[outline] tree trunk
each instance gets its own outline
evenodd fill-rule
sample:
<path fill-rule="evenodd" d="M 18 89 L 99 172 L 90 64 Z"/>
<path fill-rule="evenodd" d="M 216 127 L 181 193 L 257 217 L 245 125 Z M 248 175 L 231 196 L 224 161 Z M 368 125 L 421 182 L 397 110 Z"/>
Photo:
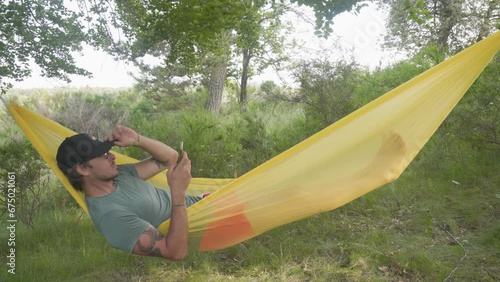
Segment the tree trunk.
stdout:
<path fill-rule="evenodd" d="M 209 97 L 205 104 L 205 108 L 214 114 L 218 114 L 219 112 L 222 101 L 223 92 L 227 74 L 226 71 L 226 62 L 223 60 L 217 60 L 212 66 L 210 76 L 209 74 L 208 93 Z"/>
<path fill-rule="evenodd" d="M 248 75 L 248 71 L 249 63 L 251 58 L 250 51 L 249 49 L 244 49 L 243 52 L 243 67 L 241 80 L 240 97 L 239 96 L 240 110 L 242 112 L 247 112 L 248 110 L 248 102 L 247 91 Z"/>

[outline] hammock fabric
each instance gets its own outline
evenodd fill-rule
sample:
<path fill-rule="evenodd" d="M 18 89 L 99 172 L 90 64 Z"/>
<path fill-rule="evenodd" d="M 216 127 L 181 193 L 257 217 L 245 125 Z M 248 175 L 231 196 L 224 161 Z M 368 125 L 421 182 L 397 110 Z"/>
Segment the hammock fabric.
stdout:
<path fill-rule="evenodd" d="M 214 192 L 210 196 L 192 206 L 188 210 L 191 248 L 203 251 L 222 249 L 249 239 L 273 228 L 339 207 L 397 178 L 430 138 L 500 48 L 500 32 L 498 32 L 380 97 L 367 105 L 237 179 L 193 179 L 188 192 L 195 194 Z M 56 165 L 55 156 L 58 145 L 74 132 L 42 116 L 15 105 L 9 105 L 8 109 L 18 124 L 53 171 L 83 209 L 87 210 L 82 194 L 75 191 Z M 165 173 L 150 179 L 156 187 L 166 187 Z M 117 164 L 138 161 L 117 153 Z M 169 220 L 158 227 L 164 235 L 168 230 Z"/>

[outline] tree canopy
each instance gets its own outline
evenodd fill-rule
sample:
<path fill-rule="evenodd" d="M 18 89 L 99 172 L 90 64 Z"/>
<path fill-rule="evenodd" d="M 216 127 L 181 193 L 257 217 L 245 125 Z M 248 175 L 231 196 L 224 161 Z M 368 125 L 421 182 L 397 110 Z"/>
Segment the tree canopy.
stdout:
<path fill-rule="evenodd" d="M 11 86 L 11 81 L 19 81 L 29 76 L 33 65 L 40 66 L 42 76 L 52 77 L 70 81 L 69 75 L 91 75 L 87 71 L 77 66 L 73 57 L 74 52 L 80 51 L 84 42 L 103 49 L 121 59 L 129 60 L 140 66 L 149 77 L 166 73 L 170 76 L 176 75 L 175 70 L 180 70 L 179 76 L 196 73 L 212 79 L 218 73 L 218 79 L 226 80 L 226 70 L 239 69 L 237 73 L 241 78 L 242 89 L 246 85 L 245 81 L 252 74 L 252 67 L 259 69 L 274 63 L 281 58 L 278 54 L 274 59 L 263 59 L 264 55 L 280 52 L 280 18 L 286 10 L 298 6 L 310 7 L 314 12 L 316 20 L 316 32 L 318 36 L 328 37 L 332 31 L 333 17 L 343 12 L 361 8 L 365 2 L 360 0 L 244 0 L 240 1 L 222 0 L 203 1 L 199 0 L 173 1 L 149 0 L 94 1 L 80 0 L 71 3 L 77 3 L 80 10 L 73 10 L 64 5 L 69 2 L 48 0 L 3 0 L 0 5 L 0 89 L 4 91 Z M 455 52 L 485 37 L 499 27 L 499 1 L 447 0 L 424 1 L 420 0 L 371 0 L 380 4 L 386 4 L 389 11 L 388 29 L 390 45 L 416 52 L 425 46 L 434 45 L 443 51 Z M 142 59 L 149 56 L 159 58 L 163 64 L 154 68 L 146 65 Z"/>
<path fill-rule="evenodd" d="M 80 15 L 64 6 L 64 1 L 38 0 L 5 0 L 0 3 L 0 89 L 2 93 L 10 87 L 13 81 L 20 81 L 31 74 L 31 68 L 33 63 L 39 66 L 43 76 L 62 79 L 69 82 L 69 74 L 87 75 L 91 74 L 76 65 L 72 53 L 81 50 L 82 43 L 87 40 L 83 27 L 80 21 Z"/>
<path fill-rule="evenodd" d="M 500 28 L 500 0 L 436 0 L 432 1 L 416 0 L 378 0 L 387 5 L 390 12 L 387 24 L 388 30 L 388 42 L 392 46 L 415 53 L 421 49 L 432 45 L 437 47 L 443 52 L 455 53 L 484 38 Z"/>
<path fill-rule="evenodd" d="M 354 8 L 359 9 L 365 5 L 357 5 L 367 1 L 357 0 L 329 0 L 325 1 L 317 0 L 290 0 L 291 3 L 296 3 L 300 6 L 307 6 L 312 8 L 315 14 L 316 20 L 316 35 L 321 36 L 326 38 L 331 34 L 332 30 L 331 26 L 333 23 L 333 18 L 337 15 L 344 12 L 352 10 Z"/>
<path fill-rule="evenodd" d="M 94 23 L 95 36 L 110 52 L 139 64 L 146 73 L 154 70 L 143 64 L 141 58 L 148 55 L 162 59 L 164 68 L 180 65 L 184 67 L 184 73 L 200 73 L 208 77 L 209 93 L 212 98 L 211 106 L 221 100 L 214 96 L 221 95 L 226 73 L 227 68 L 236 69 L 234 65 L 241 61 L 240 100 L 242 104 L 246 104 L 246 85 L 252 69 L 252 62 L 257 62 L 262 66 L 275 64 L 278 59 L 271 59 L 269 54 L 279 54 L 281 50 L 280 45 L 284 43 L 279 36 L 280 18 L 284 13 L 287 6 L 294 4 L 309 6 L 314 10 L 317 19 L 316 26 L 318 33 L 327 36 L 331 31 L 331 23 L 334 16 L 351 8 L 360 0 L 310 1 L 258 0 L 247 0 L 239 1 L 221 0 L 209 1 L 193 0 L 177 2 L 125 0 L 112 3 L 104 1 L 87 2 L 89 14 L 106 14 L 113 20 L 101 21 L 99 16 Z M 124 36 L 118 39 L 110 33 L 107 24 L 120 29 Z M 156 74 L 162 74 L 155 69 Z M 273 47 L 266 49 L 266 45 Z M 274 36 L 269 36 L 271 31 Z"/>
<path fill-rule="evenodd" d="M 132 0 L 116 1 L 77 1 L 79 11 L 70 10 L 63 1 L 39 0 L 5 0 L 0 3 L 0 86 L 3 91 L 11 86 L 11 81 L 20 81 L 31 75 L 31 67 L 35 64 L 40 67 L 42 76 L 58 78 L 70 82 L 69 74 L 90 75 L 86 70 L 76 66 L 72 53 L 80 51 L 84 42 L 105 50 L 122 59 L 126 59 L 141 65 L 140 58 L 149 55 L 163 58 L 167 62 L 179 64 L 189 68 L 198 65 L 200 60 L 208 53 L 219 55 L 223 52 L 227 52 L 227 48 L 221 48 L 220 37 L 222 32 L 236 33 L 241 35 L 235 44 L 244 49 L 259 48 L 259 31 L 267 11 L 278 11 L 282 5 L 294 4 L 309 6 L 314 10 L 317 18 L 317 29 L 327 36 L 331 30 L 330 26 L 334 15 L 352 8 L 359 0 L 314 1 L 310 0 L 259 0 L 237 1 L 224 0 L 204 1 L 199 0 L 177 1 L 161 1 L 157 0 L 141 1 Z"/>

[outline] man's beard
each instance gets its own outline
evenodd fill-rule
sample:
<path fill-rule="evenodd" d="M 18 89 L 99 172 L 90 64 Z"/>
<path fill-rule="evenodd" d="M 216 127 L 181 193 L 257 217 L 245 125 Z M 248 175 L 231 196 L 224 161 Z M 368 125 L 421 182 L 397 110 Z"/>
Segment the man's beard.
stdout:
<path fill-rule="evenodd" d="M 117 177 L 118 176 L 118 172 L 117 174 L 113 176 L 103 177 L 100 179 L 103 181 L 111 181 Z"/>

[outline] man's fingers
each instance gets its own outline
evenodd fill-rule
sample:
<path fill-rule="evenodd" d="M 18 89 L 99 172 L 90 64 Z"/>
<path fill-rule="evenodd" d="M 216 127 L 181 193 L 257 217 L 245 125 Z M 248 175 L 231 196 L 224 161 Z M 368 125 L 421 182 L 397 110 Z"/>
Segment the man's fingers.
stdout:
<path fill-rule="evenodd" d="M 188 157 L 187 152 L 183 151 L 182 153 L 182 157 L 183 161 L 184 159 L 189 160 Z"/>
<path fill-rule="evenodd" d="M 167 168 L 168 172 L 167 170 L 167 175 L 171 174 L 175 169 L 177 165 L 177 163 L 173 162 L 175 163 L 169 163 L 168 167 Z"/>
<path fill-rule="evenodd" d="M 184 152 L 182 153 L 182 157 L 181 159 L 177 165 L 177 168 L 182 168 L 189 171 L 191 170 L 191 161 L 190 161 L 186 152 Z"/>
<path fill-rule="evenodd" d="M 178 163 L 173 163 L 169 165 L 169 169 L 167 173 L 167 178 L 170 189 L 183 190 L 187 189 L 188 186 L 191 179 L 191 163 L 186 152 L 183 152 L 181 161 Z"/>
<path fill-rule="evenodd" d="M 185 166 L 189 166 L 190 169 L 191 162 L 189 158 L 188 157 L 187 153 L 184 150 L 180 164 L 184 165 Z"/>

